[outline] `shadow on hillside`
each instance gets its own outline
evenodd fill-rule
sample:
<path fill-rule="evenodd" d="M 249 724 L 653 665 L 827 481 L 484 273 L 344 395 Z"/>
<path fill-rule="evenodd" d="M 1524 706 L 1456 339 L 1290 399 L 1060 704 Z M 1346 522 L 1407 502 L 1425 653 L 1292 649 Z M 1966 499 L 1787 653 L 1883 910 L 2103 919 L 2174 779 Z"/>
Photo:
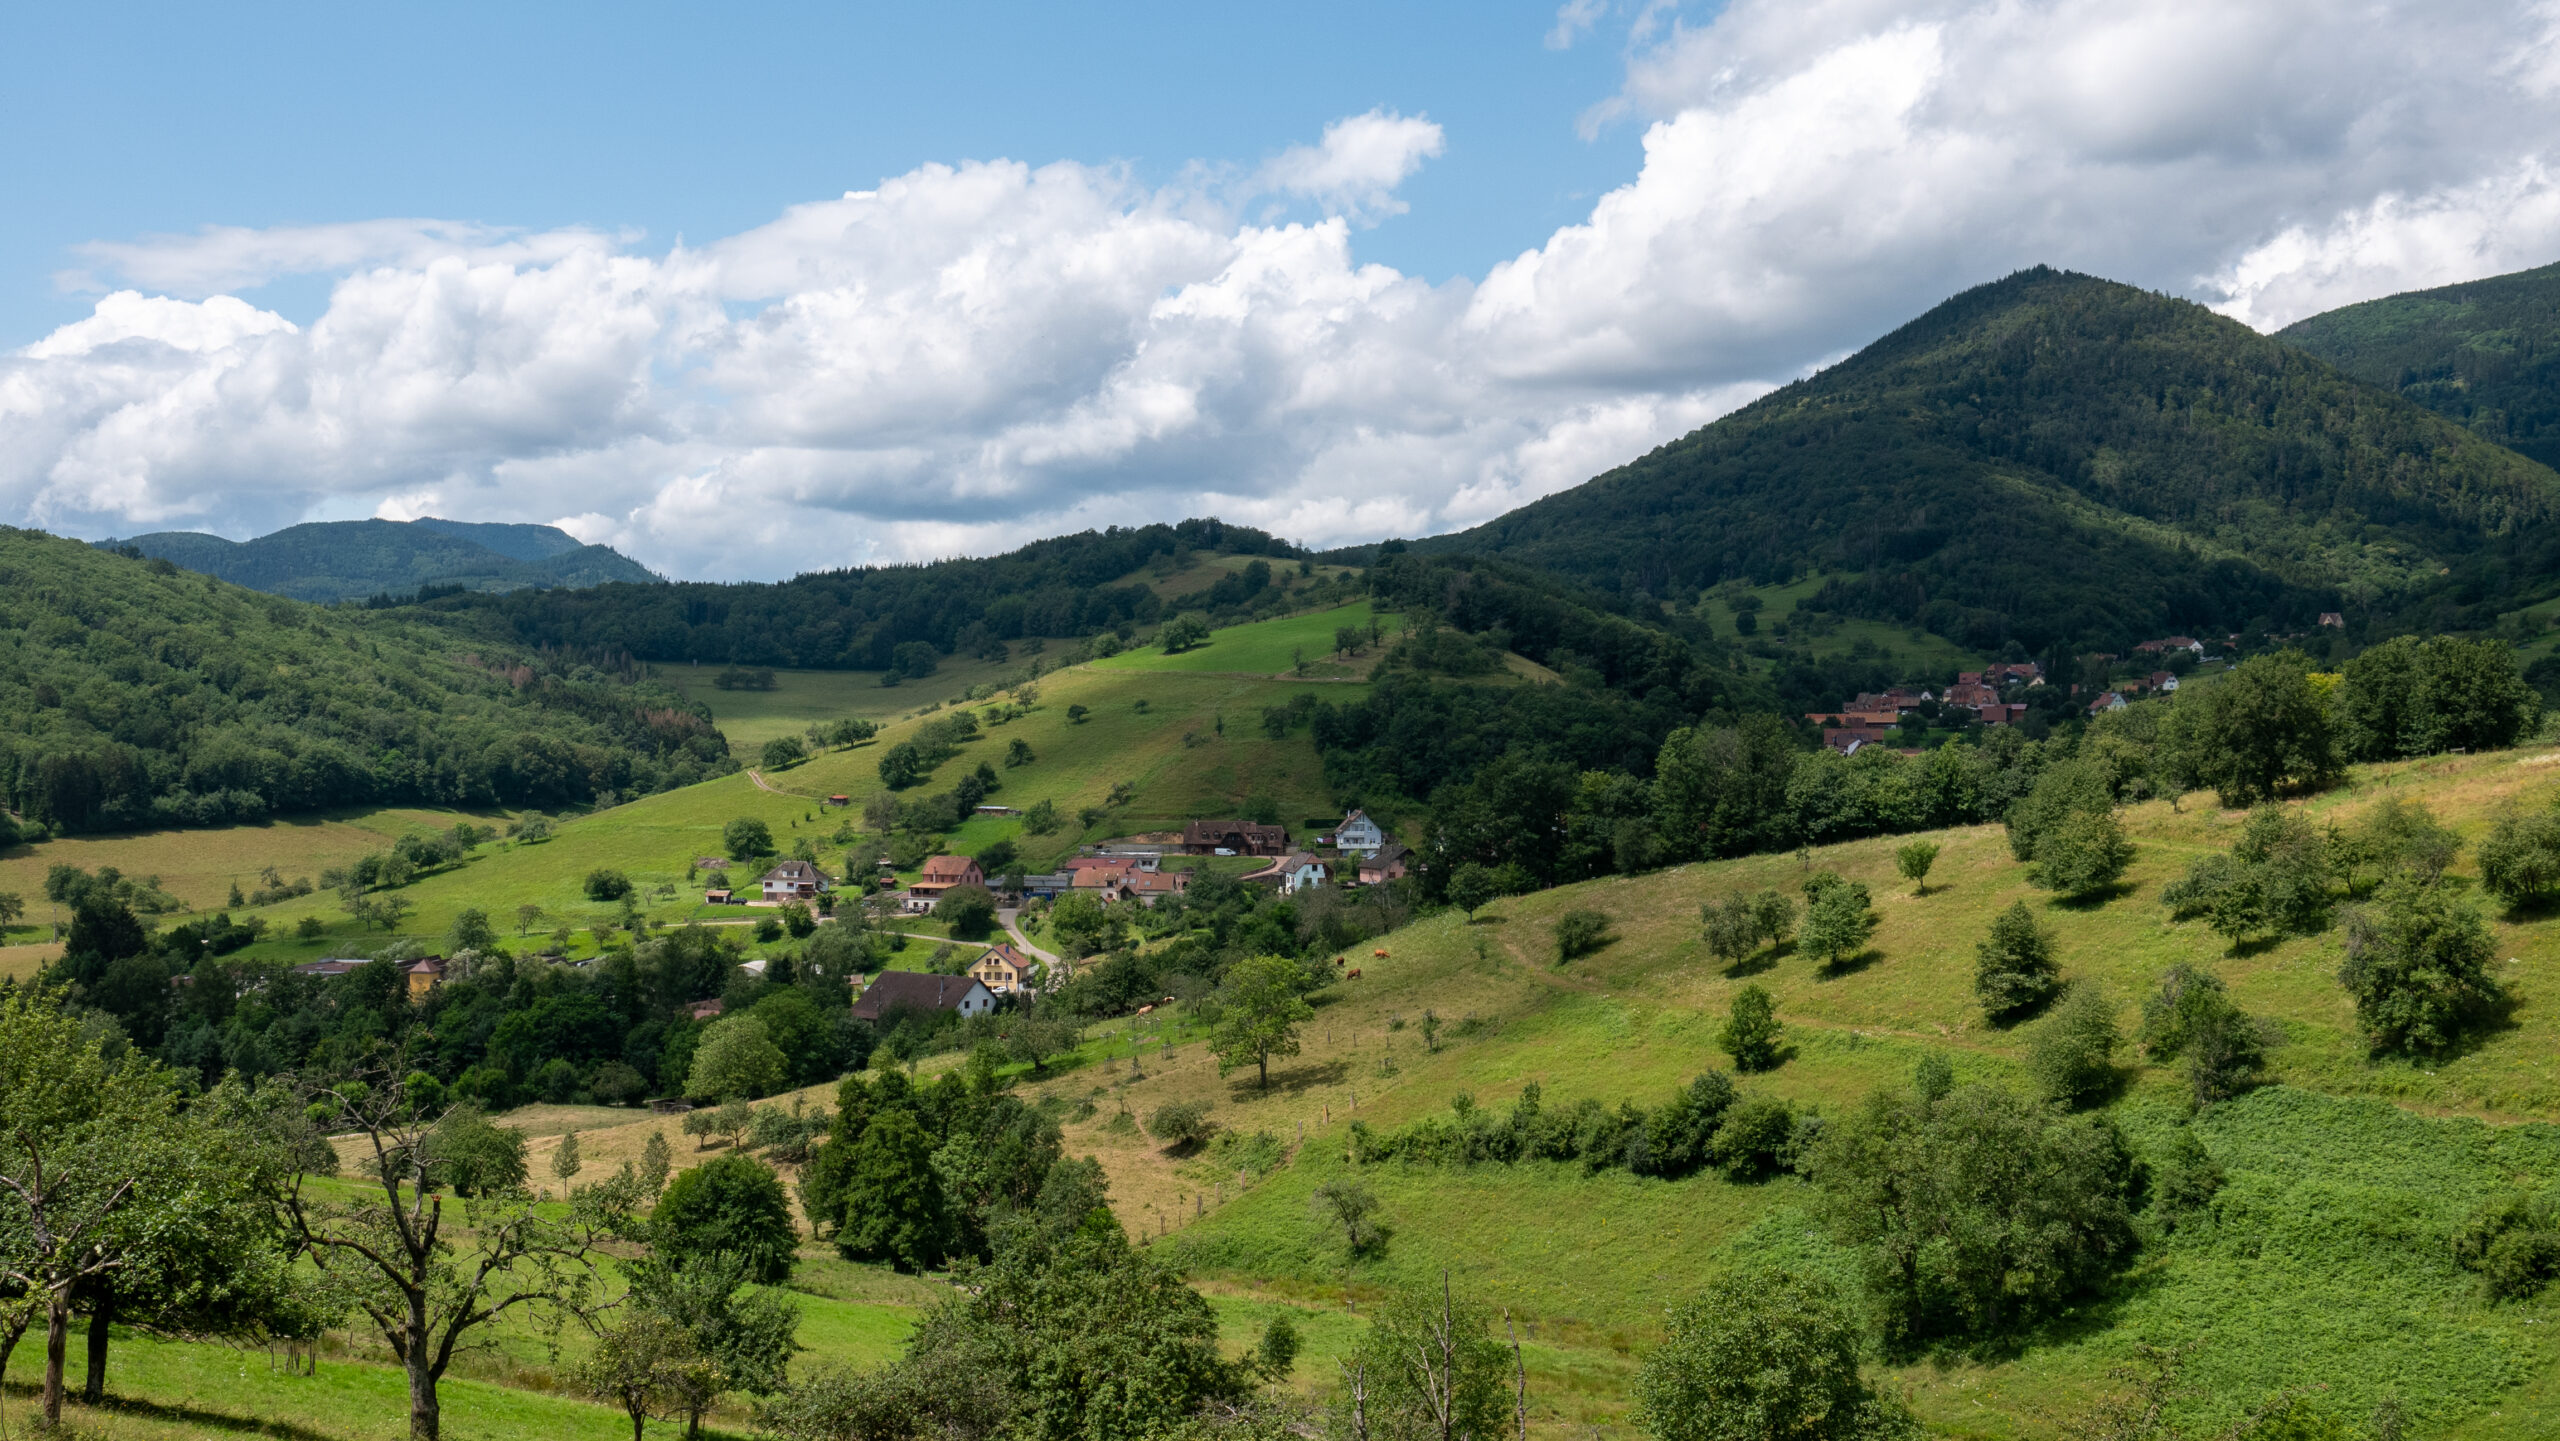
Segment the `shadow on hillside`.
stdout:
<path fill-rule="evenodd" d="M 1730 978 L 1745 978 L 1766 972 L 1774 968 L 1781 960 L 1796 953 L 1793 941 L 1786 941 L 1738 960 L 1726 968 L 1723 974 Z"/>
<path fill-rule="evenodd" d="M 1857 974 L 1883 958 L 1883 953 L 1879 948 L 1869 947 L 1854 954 L 1845 955 L 1828 964 L 1818 967 L 1815 972 L 1816 978 L 1822 980 L 1836 980 Z"/>
<path fill-rule="evenodd" d="M 340 1441 L 332 1433 L 282 1420 L 272 1420 L 216 1411 L 188 1404 L 169 1404 L 120 1398 L 110 1395 L 100 1406 L 82 1408 L 94 1414 L 136 1416 L 168 1423 L 194 1426 L 217 1432 L 285 1438 L 289 1441 Z M 38 1384 L 11 1381 L 4 1388 L 13 1403 L 35 1404 L 42 1390 Z M 78 1434 L 72 1423 L 67 1404 L 64 1433 Z"/>
<path fill-rule="evenodd" d="M 1229 1086 L 1231 1101 L 1241 1103 L 1271 1095 L 1288 1094 L 1295 1095 L 1320 1086 L 1338 1086 L 1344 1084 L 1350 1072 L 1348 1064 L 1340 1059 L 1273 1069 L 1268 1092 L 1261 1086 L 1256 1075 L 1241 1074 Z"/>
<path fill-rule="evenodd" d="M 2056 896 L 2048 903 L 2052 908 L 2082 912 L 2096 910 L 2115 900 L 2132 896 L 2139 889 L 2135 883 L 2121 881 L 2074 896 Z"/>
<path fill-rule="evenodd" d="M 2076 1301 L 2066 1314 L 2029 1325 L 2011 1327 L 1996 1334 L 1967 1341 L 1943 1340 L 1918 1346 L 1906 1353 L 1910 1359 L 1925 1359 L 1942 1372 L 1967 1364 L 1995 1364 L 2019 1361 L 2032 1351 L 2069 1347 L 2095 1341 L 2114 1329 L 2134 1303 L 2166 1282 L 2166 1266 L 2161 1258 L 2137 1257 L 2135 1264 Z"/>

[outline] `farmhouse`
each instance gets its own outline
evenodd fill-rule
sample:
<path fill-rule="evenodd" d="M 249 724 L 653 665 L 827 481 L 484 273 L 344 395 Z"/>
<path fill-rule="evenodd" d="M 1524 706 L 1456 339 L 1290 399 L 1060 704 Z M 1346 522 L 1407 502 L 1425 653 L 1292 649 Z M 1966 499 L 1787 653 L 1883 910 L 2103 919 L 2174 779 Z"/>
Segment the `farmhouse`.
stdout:
<path fill-rule="evenodd" d="M 1267 825 L 1234 819 L 1230 820 L 1195 820 L 1186 825 L 1182 842 L 1184 850 L 1191 854 L 1213 854 L 1223 850 L 1239 855 L 1280 856 L 1289 844 L 1286 828 L 1278 825 Z"/>
<path fill-rule="evenodd" d="M 1330 863 L 1302 850 L 1275 860 L 1265 868 L 1240 877 L 1246 883 L 1276 883 L 1283 894 L 1291 894 L 1305 888 L 1325 885 L 1331 876 Z"/>
<path fill-rule="evenodd" d="M 767 902 L 813 901 L 828 887 L 829 882 L 822 872 L 808 862 L 795 859 L 781 862 L 760 879 L 764 898 Z"/>
<path fill-rule="evenodd" d="M 958 885 L 983 885 L 986 877 L 975 859 L 960 856 L 938 855 L 926 859 L 918 880 L 908 888 L 913 895 L 937 899 L 946 891 Z"/>
<path fill-rule="evenodd" d="M 1357 871 L 1357 881 L 1363 885 L 1373 885 L 1403 878 L 1409 874 L 1409 851 L 1403 844 L 1390 842 L 1374 854 L 1359 861 Z"/>
<path fill-rule="evenodd" d="M 1376 853 L 1388 840 L 1380 826 L 1359 810 L 1354 810 L 1344 817 L 1335 832 L 1335 846 L 1346 853 L 1365 857 Z"/>
<path fill-rule="evenodd" d="M 985 951 L 968 970 L 968 976 L 986 987 L 991 994 L 1002 996 L 1029 987 L 1036 965 L 1032 959 L 1009 944 L 998 944 Z"/>
<path fill-rule="evenodd" d="M 905 971 L 886 971 L 871 983 L 853 1004 L 852 1013 L 856 1019 L 877 1022 L 897 1010 L 946 1011 L 968 1016 L 985 1014 L 994 1008 L 995 997 L 982 982 L 967 976 L 947 976 Z"/>

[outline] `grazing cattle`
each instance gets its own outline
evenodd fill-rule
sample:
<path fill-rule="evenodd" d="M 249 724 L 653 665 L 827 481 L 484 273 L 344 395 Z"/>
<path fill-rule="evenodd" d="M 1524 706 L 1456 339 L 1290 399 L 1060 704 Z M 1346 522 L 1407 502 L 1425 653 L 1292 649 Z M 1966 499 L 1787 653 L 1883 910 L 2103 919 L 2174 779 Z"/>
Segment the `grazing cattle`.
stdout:
<path fill-rule="evenodd" d="M 1359 968 L 1352 968 L 1347 973 L 1346 979 L 1360 979 L 1363 971 Z"/>
<path fill-rule="evenodd" d="M 1373 950 L 1373 958 L 1387 958 L 1389 953 L 1384 949 Z"/>

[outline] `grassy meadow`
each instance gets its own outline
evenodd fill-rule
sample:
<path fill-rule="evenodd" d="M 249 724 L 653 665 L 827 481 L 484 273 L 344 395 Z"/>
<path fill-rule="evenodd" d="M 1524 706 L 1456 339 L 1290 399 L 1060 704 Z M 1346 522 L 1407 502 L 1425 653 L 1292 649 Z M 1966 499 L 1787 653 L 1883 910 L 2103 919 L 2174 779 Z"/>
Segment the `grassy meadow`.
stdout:
<path fill-rule="evenodd" d="M 1365 648 L 1361 656 L 1337 658 L 1334 646 L 1336 629 L 1347 626 L 1364 629 L 1377 618 L 1391 639 L 1399 627 L 1400 617 L 1375 615 L 1366 600 L 1339 607 L 1214 631 L 1206 642 L 1177 654 L 1166 655 L 1158 645 L 1144 644 L 1091 664 L 1095 670 L 1201 672 L 1294 679 L 1339 680 L 1365 678 L 1377 659 L 1378 648 Z M 1292 672 L 1302 658 L 1306 666 L 1303 677 Z"/>
<path fill-rule="evenodd" d="M 1847 654 L 1861 640 L 1903 659 L 1914 669 L 1931 671 L 1978 668 L 1988 659 L 1933 633 L 1870 620 L 1842 618 L 1820 635 L 1789 637 L 1806 643 L 1818 658 Z M 1799 604 L 1820 590 L 1829 578 L 1817 574 L 1786 583 L 1752 588 L 1749 592 L 1762 600 L 1756 637 L 1743 637 L 1736 631 L 1734 611 L 1721 596 L 1709 592 L 1699 604 L 1718 636 L 1737 641 L 1774 638 L 1772 622 L 1792 619 Z M 1765 670 L 1772 663 L 1760 661 Z"/>

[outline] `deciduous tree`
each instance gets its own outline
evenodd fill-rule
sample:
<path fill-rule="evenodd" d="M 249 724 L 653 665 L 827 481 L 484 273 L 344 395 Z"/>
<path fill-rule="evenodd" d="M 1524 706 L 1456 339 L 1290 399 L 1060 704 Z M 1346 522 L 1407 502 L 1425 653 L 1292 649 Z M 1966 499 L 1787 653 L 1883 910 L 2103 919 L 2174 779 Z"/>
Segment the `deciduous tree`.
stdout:
<path fill-rule="evenodd" d="M 1256 1065 L 1261 1088 L 1269 1089 L 1268 1061 L 1274 1056 L 1295 1056 L 1300 1050 L 1298 1028 L 1314 1014 L 1299 991 L 1305 972 L 1295 961 L 1281 955 L 1264 955 L 1235 963 L 1214 998 L 1209 1047 L 1218 1058 L 1221 1074 L 1249 1062 Z"/>

